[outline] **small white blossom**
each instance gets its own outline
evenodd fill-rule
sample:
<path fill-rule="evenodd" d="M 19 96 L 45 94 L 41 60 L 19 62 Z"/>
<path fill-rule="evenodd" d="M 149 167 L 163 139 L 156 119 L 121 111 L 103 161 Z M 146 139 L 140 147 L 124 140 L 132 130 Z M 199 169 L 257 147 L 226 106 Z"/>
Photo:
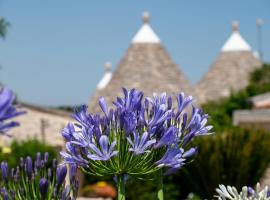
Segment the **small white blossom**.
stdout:
<path fill-rule="evenodd" d="M 268 186 L 265 186 L 261 191 L 260 186 L 260 185 L 258 182 L 254 191 L 252 188 L 246 186 L 242 187 L 242 192 L 241 190 L 240 194 L 234 186 L 229 186 L 219 185 L 219 188 L 216 189 L 216 192 L 219 194 L 214 197 L 216 197 L 220 200 L 270 200 L 269 190 Z"/>

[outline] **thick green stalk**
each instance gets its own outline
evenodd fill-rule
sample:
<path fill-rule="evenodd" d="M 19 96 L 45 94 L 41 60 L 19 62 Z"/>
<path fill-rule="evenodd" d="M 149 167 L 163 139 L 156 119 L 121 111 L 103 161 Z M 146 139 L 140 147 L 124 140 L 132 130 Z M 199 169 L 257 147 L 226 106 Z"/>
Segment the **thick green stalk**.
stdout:
<path fill-rule="evenodd" d="M 163 184 L 163 174 L 161 169 L 160 172 L 159 171 L 157 180 L 158 184 L 158 192 L 157 194 L 158 200 L 164 200 Z"/>
<path fill-rule="evenodd" d="M 125 200 L 125 186 L 124 175 L 122 174 L 118 176 L 118 198 L 116 199 L 121 200 Z"/>

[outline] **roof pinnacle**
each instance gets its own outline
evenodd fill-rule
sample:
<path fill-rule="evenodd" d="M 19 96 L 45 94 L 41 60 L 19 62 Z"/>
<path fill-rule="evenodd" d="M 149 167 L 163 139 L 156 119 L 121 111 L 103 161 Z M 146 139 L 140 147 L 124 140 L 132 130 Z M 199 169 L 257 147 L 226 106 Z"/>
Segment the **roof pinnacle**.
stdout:
<path fill-rule="evenodd" d="M 133 37 L 132 42 L 133 43 L 160 43 L 160 40 L 149 24 L 150 16 L 148 12 L 144 12 L 142 16 L 143 21 L 143 25 L 142 26 L 135 36 Z"/>
<path fill-rule="evenodd" d="M 234 32 L 238 31 L 239 25 L 239 21 L 233 21 L 232 24 L 232 31 Z"/>
<path fill-rule="evenodd" d="M 232 24 L 232 33 L 228 40 L 226 42 L 223 46 L 221 50 L 224 52 L 227 51 L 251 51 L 251 47 L 250 46 L 240 34 L 238 30 L 239 26 L 239 22 L 238 21 L 234 21 Z"/>
<path fill-rule="evenodd" d="M 149 12 L 145 11 L 142 16 L 143 20 L 143 23 L 149 23 L 150 19 L 150 15 Z"/>
<path fill-rule="evenodd" d="M 110 62 L 106 62 L 104 65 L 105 69 L 105 73 L 102 78 L 97 85 L 97 89 L 100 90 L 104 89 L 109 83 L 111 79 L 113 74 L 112 70 L 112 66 Z"/>
<path fill-rule="evenodd" d="M 107 61 L 104 65 L 106 73 L 107 72 L 111 72 L 112 70 L 112 66 L 111 62 Z"/>

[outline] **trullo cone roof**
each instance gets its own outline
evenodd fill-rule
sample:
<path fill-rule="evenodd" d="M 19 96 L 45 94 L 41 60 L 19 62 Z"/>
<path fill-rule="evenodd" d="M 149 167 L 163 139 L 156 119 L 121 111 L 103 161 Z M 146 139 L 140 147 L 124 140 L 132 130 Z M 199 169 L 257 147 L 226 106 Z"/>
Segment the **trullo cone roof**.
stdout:
<path fill-rule="evenodd" d="M 111 79 L 107 82 L 106 87 L 101 88 L 97 88 L 95 93 L 92 97 L 89 104 L 89 109 L 91 112 L 100 111 L 98 107 L 98 98 L 102 96 L 110 103 L 115 100 L 116 95 L 121 95 L 121 88 L 124 87 L 130 89 L 135 88 L 143 91 L 146 96 L 150 96 L 155 92 L 165 92 L 168 94 L 175 94 L 183 91 L 188 94 L 192 91 L 187 80 L 176 64 L 173 61 L 160 42 L 160 40 L 148 23 L 149 17 L 147 13 L 144 16 L 144 23 L 141 28 L 132 40 L 132 42 L 126 53 L 113 73 Z"/>
<path fill-rule="evenodd" d="M 233 32 L 229 38 L 222 47 L 221 51 L 216 60 L 212 65 L 207 73 L 199 82 L 196 88 L 196 92 L 200 103 L 204 103 L 208 101 L 216 100 L 223 97 L 228 97 L 232 91 L 237 91 L 244 88 L 248 85 L 250 73 L 260 66 L 261 64 L 260 60 L 254 56 L 250 46 L 243 38 L 238 31 L 238 24 L 235 22 L 233 25 Z"/>

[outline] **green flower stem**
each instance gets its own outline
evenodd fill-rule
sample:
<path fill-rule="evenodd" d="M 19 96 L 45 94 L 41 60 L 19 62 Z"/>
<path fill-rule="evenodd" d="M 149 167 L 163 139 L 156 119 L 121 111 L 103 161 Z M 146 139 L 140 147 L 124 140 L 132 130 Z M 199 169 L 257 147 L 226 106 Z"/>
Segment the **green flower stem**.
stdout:
<path fill-rule="evenodd" d="M 159 172 L 157 180 L 158 184 L 158 193 L 157 194 L 158 200 L 164 200 L 163 184 L 163 177 L 162 170 L 159 171 L 161 172 Z"/>
<path fill-rule="evenodd" d="M 125 186 L 124 175 L 122 174 L 118 176 L 118 198 L 116 199 L 120 200 L 124 200 L 126 199 L 125 196 Z"/>

